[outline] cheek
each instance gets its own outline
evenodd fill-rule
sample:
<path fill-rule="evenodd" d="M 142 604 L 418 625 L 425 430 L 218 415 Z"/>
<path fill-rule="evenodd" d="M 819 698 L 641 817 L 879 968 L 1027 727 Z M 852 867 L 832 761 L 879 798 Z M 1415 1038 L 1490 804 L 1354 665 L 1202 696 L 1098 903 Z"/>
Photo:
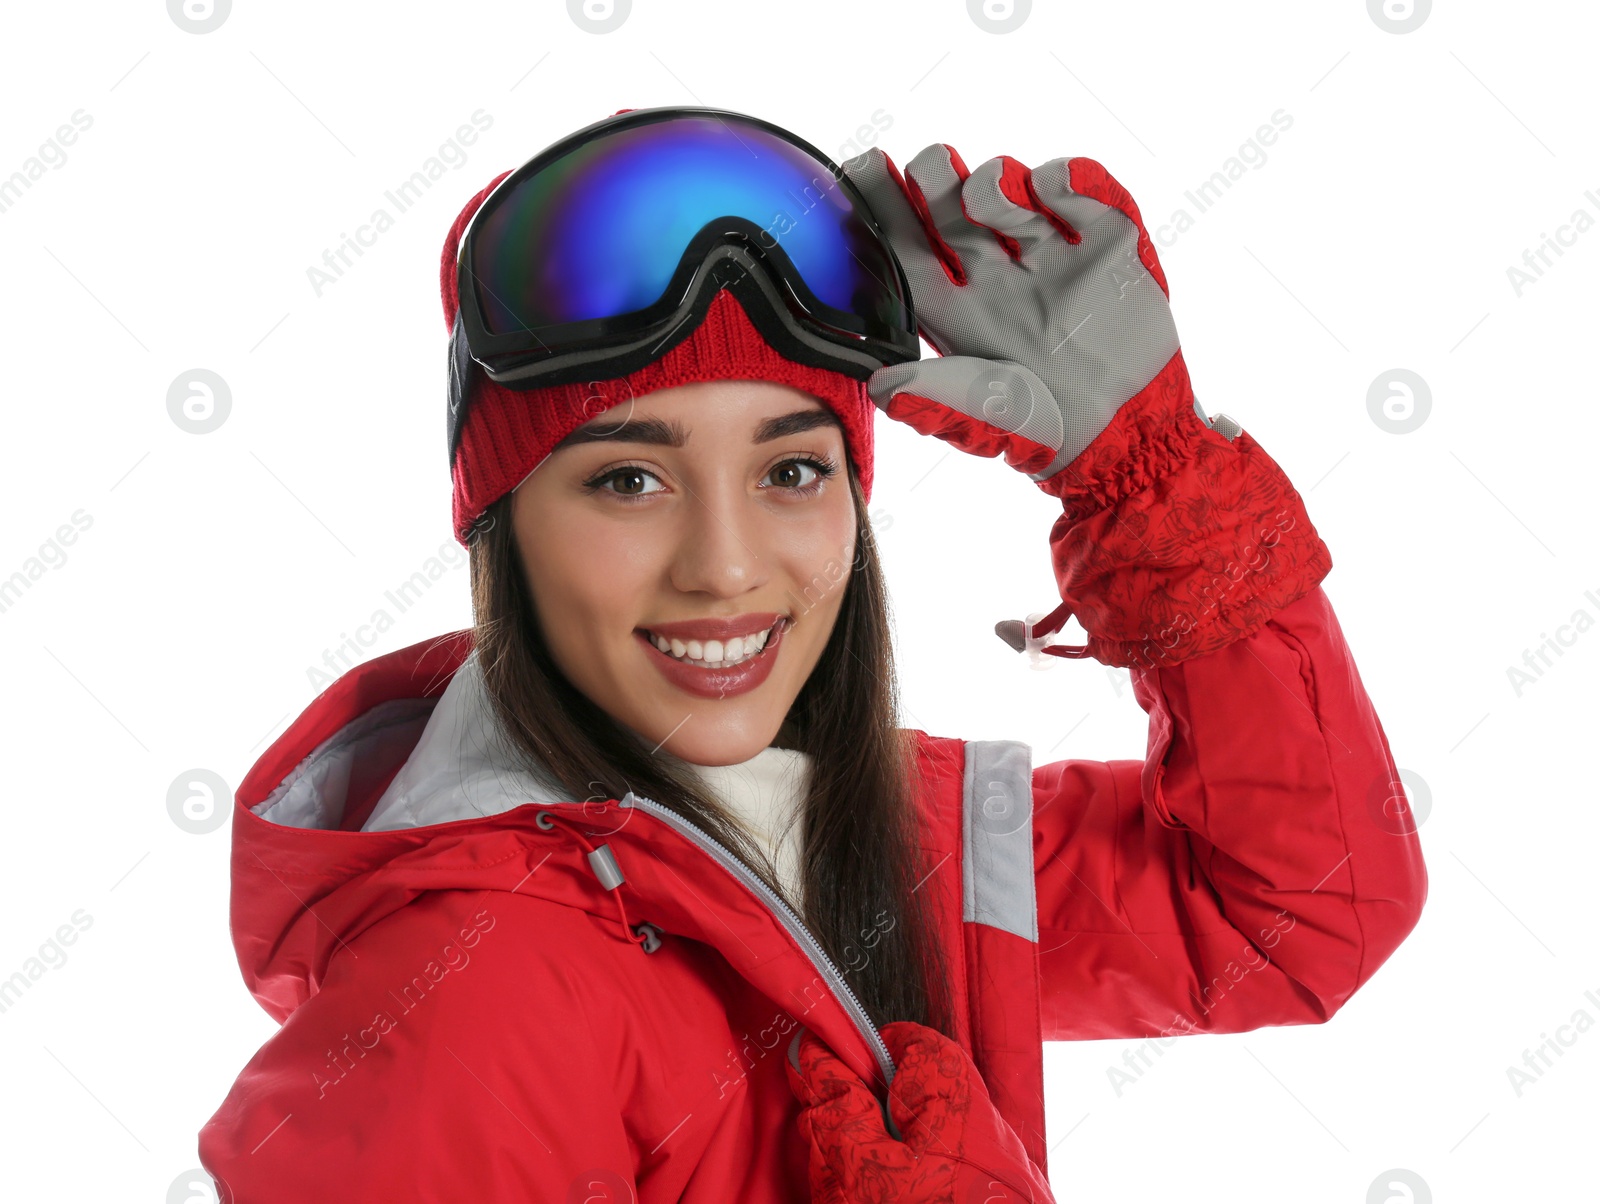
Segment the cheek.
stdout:
<path fill-rule="evenodd" d="M 652 541 L 644 541 L 624 524 L 609 522 L 575 508 L 563 514 L 543 513 L 539 523 L 518 531 L 518 540 L 532 598 L 542 627 L 558 659 L 569 663 L 572 650 L 591 646 L 595 634 L 631 628 L 641 592 L 654 573 Z"/>
<path fill-rule="evenodd" d="M 835 609 L 841 601 L 842 589 L 850 577 L 856 548 L 854 511 L 847 505 L 815 522 L 804 524 L 786 532 L 781 541 L 780 562 L 795 584 L 795 593 L 808 589 L 808 597 L 824 610 Z"/>

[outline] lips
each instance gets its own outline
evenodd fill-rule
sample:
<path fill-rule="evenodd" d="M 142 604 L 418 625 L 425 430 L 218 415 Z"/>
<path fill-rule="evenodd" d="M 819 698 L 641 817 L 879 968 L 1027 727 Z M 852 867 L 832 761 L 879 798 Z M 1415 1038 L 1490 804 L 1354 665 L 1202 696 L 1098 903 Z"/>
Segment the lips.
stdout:
<path fill-rule="evenodd" d="M 740 616 L 732 619 L 688 621 L 636 629 L 635 634 L 647 656 L 670 684 L 687 693 L 704 698 L 727 698 L 753 690 L 766 680 L 775 664 L 784 633 L 790 625 L 780 614 Z M 723 667 L 706 667 L 679 660 L 662 651 L 652 642 L 651 633 L 678 640 L 726 639 L 760 632 L 770 627 L 771 633 L 761 651 L 731 666 Z"/>
<path fill-rule="evenodd" d="M 705 641 L 711 639 L 726 640 L 732 637 L 748 635 L 771 629 L 783 616 L 776 612 L 755 612 L 727 618 L 701 619 L 645 625 L 638 629 L 672 639 Z"/>

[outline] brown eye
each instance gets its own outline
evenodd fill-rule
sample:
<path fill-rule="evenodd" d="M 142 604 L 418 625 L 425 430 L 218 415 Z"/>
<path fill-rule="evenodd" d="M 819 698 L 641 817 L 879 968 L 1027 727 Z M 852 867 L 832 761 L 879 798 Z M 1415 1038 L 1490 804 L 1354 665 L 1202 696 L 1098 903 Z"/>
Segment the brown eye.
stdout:
<path fill-rule="evenodd" d="M 631 501 L 663 492 L 663 488 L 647 488 L 650 482 L 660 483 L 656 474 L 641 467 L 624 465 L 601 473 L 587 482 L 584 487 L 591 492 L 606 492 Z"/>
<path fill-rule="evenodd" d="M 792 460 L 779 463 L 768 475 L 778 487 L 789 489 L 801 489 L 813 482 L 804 478 L 802 469 L 809 468 L 813 474 L 813 481 L 818 474 L 815 467 L 803 460 Z"/>

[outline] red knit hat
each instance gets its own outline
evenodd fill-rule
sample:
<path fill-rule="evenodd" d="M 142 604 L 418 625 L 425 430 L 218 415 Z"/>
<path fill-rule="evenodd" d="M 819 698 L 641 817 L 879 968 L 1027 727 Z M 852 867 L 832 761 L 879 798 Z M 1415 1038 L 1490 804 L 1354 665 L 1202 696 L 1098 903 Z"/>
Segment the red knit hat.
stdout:
<path fill-rule="evenodd" d="M 726 379 L 757 379 L 787 384 L 816 396 L 840 419 L 847 450 L 867 499 L 871 498 L 874 407 L 864 382 L 829 369 L 797 363 L 780 355 L 764 340 L 734 295 L 724 290 L 715 297 L 702 323 L 660 358 L 625 376 L 597 382 L 573 383 L 516 391 L 493 382 L 481 369 L 473 370 L 466 417 L 452 466 L 454 531 L 465 546 L 470 529 L 488 506 L 515 488 L 568 433 L 610 407 L 651 391 L 699 381 Z M 504 172 L 468 201 L 450 229 L 441 254 L 440 282 L 446 328 L 453 329 L 459 305 L 457 267 L 459 240 L 473 215 L 508 172 Z"/>

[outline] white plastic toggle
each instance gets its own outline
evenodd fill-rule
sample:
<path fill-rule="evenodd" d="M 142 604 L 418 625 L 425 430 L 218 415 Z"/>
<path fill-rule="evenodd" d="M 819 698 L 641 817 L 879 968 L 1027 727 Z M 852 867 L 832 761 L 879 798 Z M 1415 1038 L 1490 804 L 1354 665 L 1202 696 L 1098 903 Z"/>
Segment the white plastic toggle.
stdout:
<path fill-rule="evenodd" d="M 1048 612 L 1036 612 L 1029 615 L 1026 620 L 1003 620 L 995 624 L 996 634 L 1017 652 L 1027 654 L 1031 670 L 1043 670 L 1053 667 L 1052 662 L 1058 659 L 1057 655 L 1046 656 L 1042 650 L 1055 642 L 1054 634 L 1034 634 L 1035 630 L 1048 616 Z"/>
<path fill-rule="evenodd" d="M 1030 668 L 1034 670 L 1044 670 L 1052 667 L 1057 658 L 1045 656 L 1041 650 L 1053 642 L 1056 632 L 1049 635 L 1035 635 L 1034 630 L 1047 616 L 1047 612 L 1035 612 L 1027 615 L 1023 629 L 1024 645 L 1022 650 L 1029 660 Z"/>
<path fill-rule="evenodd" d="M 1229 415 L 1220 412 L 1209 419 L 1208 424 L 1212 430 L 1216 431 L 1232 442 L 1242 430 L 1242 426 Z"/>

